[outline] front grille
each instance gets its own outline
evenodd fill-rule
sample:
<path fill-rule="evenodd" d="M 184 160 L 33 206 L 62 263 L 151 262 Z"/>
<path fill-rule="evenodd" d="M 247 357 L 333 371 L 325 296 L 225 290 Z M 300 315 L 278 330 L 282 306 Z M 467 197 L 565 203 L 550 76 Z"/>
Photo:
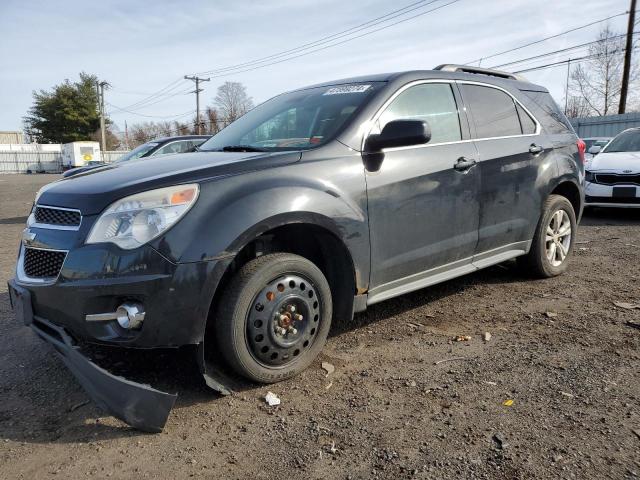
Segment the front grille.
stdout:
<path fill-rule="evenodd" d="M 67 253 L 63 251 L 45 250 L 24 247 L 23 270 L 28 277 L 35 278 L 53 278 L 57 277 L 61 269 Z"/>
<path fill-rule="evenodd" d="M 620 184 L 636 184 L 640 185 L 640 174 L 596 174 L 595 177 L 596 183 L 603 184 L 611 185 Z"/>
<path fill-rule="evenodd" d="M 640 197 L 606 197 L 590 196 L 586 196 L 586 203 L 599 203 L 622 204 L 640 204 Z"/>
<path fill-rule="evenodd" d="M 65 210 L 56 208 L 36 206 L 34 214 L 36 222 L 45 224 L 74 227 L 75 226 L 79 226 L 81 221 L 81 216 L 79 211 L 75 210 Z"/>

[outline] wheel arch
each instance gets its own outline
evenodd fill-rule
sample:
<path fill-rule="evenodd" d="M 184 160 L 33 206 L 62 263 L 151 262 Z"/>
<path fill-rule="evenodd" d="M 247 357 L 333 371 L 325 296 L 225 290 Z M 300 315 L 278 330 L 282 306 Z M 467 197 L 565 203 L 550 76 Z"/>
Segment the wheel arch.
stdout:
<path fill-rule="evenodd" d="M 311 261 L 323 272 L 330 286 L 334 305 L 334 319 L 349 321 L 353 314 L 354 296 L 362 289 L 357 286 L 368 283 L 368 278 L 363 279 L 350 249 L 342 235 L 339 227 L 331 218 L 312 212 L 296 212 L 276 215 L 253 226 L 237 237 L 227 250 L 234 253 L 216 286 L 210 305 L 207 324 L 215 321 L 214 314 L 217 305 L 226 287 L 233 276 L 242 266 L 253 259 L 268 253 L 283 252 L 297 254 Z"/>
<path fill-rule="evenodd" d="M 578 221 L 581 216 L 584 203 L 584 196 L 583 192 L 574 179 L 569 179 L 565 178 L 559 180 L 551 190 L 549 195 L 560 195 L 568 199 L 572 205 Z"/>

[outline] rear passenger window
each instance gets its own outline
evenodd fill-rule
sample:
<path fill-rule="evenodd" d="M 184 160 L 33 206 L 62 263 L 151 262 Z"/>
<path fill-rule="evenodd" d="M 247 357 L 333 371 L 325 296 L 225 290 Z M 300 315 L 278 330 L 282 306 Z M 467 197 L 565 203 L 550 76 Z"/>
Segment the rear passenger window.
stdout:
<path fill-rule="evenodd" d="M 432 136 L 429 144 L 457 141 L 461 140 L 461 130 L 457 106 L 450 84 L 427 83 L 413 86 L 404 91 L 397 96 L 378 119 L 378 126 L 380 130 L 390 121 L 402 119 L 426 120 L 430 127 Z"/>
<path fill-rule="evenodd" d="M 494 88 L 482 86 L 466 84 L 461 84 L 460 86 L 463 92 L 464 99 L 467 106 L 471 111 L 476 128 L 476 134 L 477 138 L 486 138 L 518 135 L 522 134 L 520 122 L 513 99 L 508 95 L 502 91 Z"/>
<path fill-rule="evenodd" d="M 523 134 L 536 134 L 536 123 L 526 111 L 517 103 L 516 106 L 521 125 Z"/>

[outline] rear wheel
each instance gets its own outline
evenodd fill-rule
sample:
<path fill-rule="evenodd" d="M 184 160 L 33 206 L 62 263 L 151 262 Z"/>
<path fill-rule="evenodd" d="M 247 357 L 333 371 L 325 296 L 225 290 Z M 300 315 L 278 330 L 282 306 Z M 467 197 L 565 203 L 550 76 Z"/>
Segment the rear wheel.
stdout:
<path fill-rule="evenodd" d="M 559 195 L 550 195 L 544 205 L 543 213 L 538 223 L 529 253 L 524 256 L 518 258 L 518 262 L 525 272 L 540 278 L 548 278 L 562 274 L 568 268 L 568 261 L 574 245 L 576 230 L 576 219 L 573 207 L 568 199 Z"/>
<path fill-rule="evenodd" d="M 215 321 L 216 336 L 221 353 L 231 368 L 244 377 L 263 383 L 271 383 L 291 377 L 308 367 L 320 352 L 326 340 L 332 318 L 332 302 L 330 288 L 322 272 L 311 262 L 303 257 L 286 253 L 277 253 L 262 256 L 245 264 L 234 276 L 220 300 Z"/>

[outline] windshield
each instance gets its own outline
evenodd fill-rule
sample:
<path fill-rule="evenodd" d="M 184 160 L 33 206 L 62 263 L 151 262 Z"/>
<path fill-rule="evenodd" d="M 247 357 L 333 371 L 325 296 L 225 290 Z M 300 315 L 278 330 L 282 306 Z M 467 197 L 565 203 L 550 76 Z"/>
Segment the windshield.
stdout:
<path fill-rule="evenodd" d="M 609 143 L 605 150 L 607 153 L 620 152 L 636 152 L 640 151 L 640 130 L 631 130 L 620 134 Z"/>
<path fill-rule="evenodd" d="M 310 149 L 323 144 L 332 139 L 381 84 L 379 81 L 364 83 L 319 87 L 282 94 L 258 106 L 231 124 L 199 147 L 200 151 L 230 151 L 237 150 L 276 151 Z"/>
<path fill-rule="evenodd" d="M 116 162 L 122 162 L 131 160 L 139 158 L 143 155 L 148 152 L 160 144 L 156 142 L 148 142 L 137 147 L 125 155 L 119 158 Z"/>

